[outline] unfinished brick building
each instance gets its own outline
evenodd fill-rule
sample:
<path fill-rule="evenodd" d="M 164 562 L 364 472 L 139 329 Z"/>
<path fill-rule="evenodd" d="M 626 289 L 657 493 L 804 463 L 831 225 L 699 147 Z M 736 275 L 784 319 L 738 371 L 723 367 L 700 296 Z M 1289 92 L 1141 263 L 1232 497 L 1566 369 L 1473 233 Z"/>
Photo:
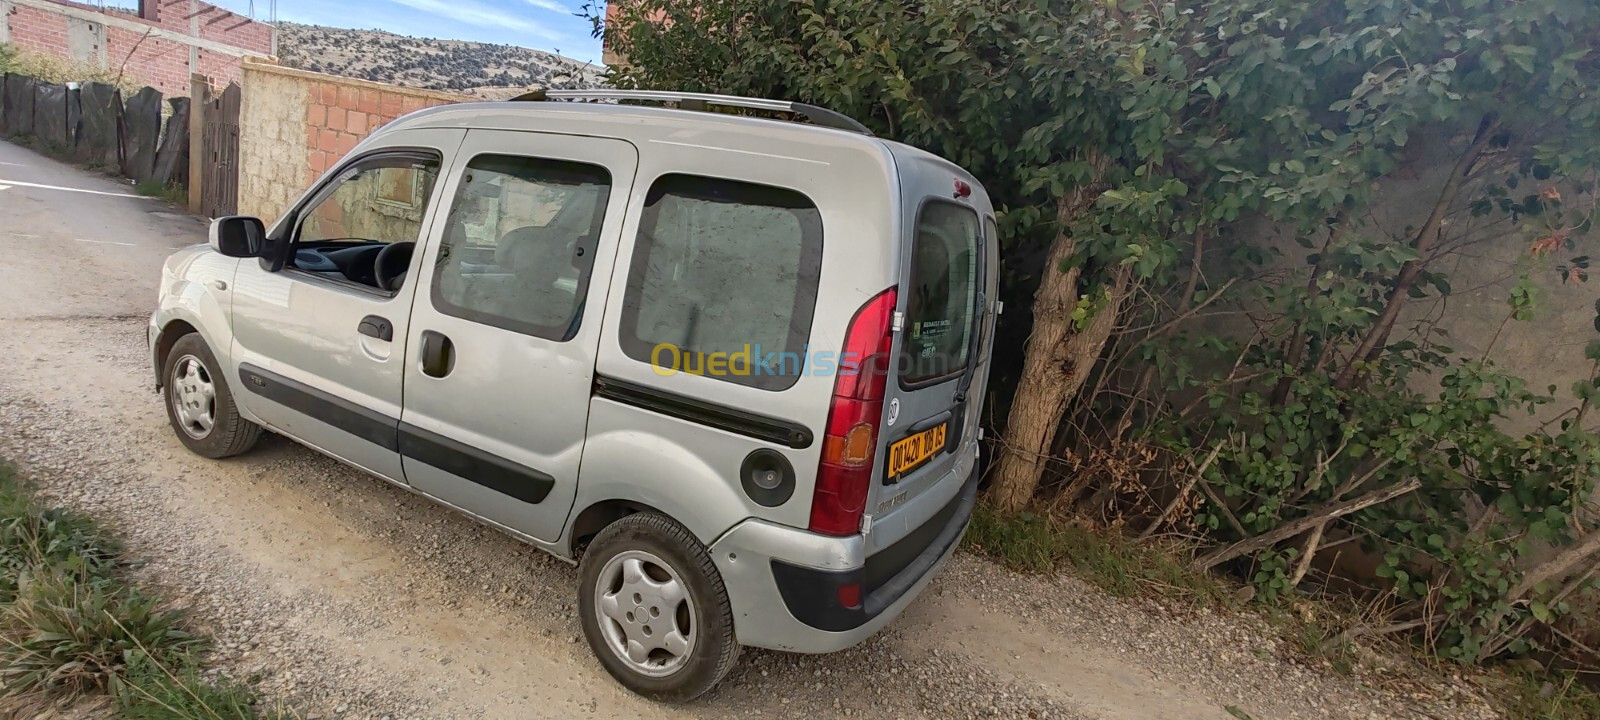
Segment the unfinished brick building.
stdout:
<path fill-rule="evenodd" d="M 188 95 L 190 74 L 197 73 L 211 77 L 219 86 L 241 79 L 240 60 L 245 57 L 267 57 L 275 54 L 276 28 L 199 0 L 138 0 L 137 10 L 104 7 L 61 0 L 0 0 L 0 43 L 10 43 L 20 49 L 122 73 L 136 83 L 151 85 L 169 95 Z"/>

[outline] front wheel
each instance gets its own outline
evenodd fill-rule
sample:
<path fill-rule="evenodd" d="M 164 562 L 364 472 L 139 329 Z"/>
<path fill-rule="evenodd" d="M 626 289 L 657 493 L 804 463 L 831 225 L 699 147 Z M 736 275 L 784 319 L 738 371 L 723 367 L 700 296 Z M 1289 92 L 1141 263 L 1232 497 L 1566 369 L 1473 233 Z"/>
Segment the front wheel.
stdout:
<path fill-rule="evenodd" d="M 213 354 L 199 334 L 191 333 L 180 338 L 168 353 L 163 370 L 167 414 L 179 440 L 191 451 L 204 457 L 218 459 L 243 453 L 256 445 L 262 428 L 240 416 L 229 387 Z"/>
<path fill-rule="evenodd" d="M 580 612 L 583 629 L 590 646 L 610 674 L 630 690 L 650 699 L 667 702 L 687 702 L 710 690 L 736 665 L 739 649 L 734 633 L 731 607 L 722 581 L 707 551 L 687 530 L 663 515 L 638 512 L 607 526 L 588 547 L 580 566 Z"/>

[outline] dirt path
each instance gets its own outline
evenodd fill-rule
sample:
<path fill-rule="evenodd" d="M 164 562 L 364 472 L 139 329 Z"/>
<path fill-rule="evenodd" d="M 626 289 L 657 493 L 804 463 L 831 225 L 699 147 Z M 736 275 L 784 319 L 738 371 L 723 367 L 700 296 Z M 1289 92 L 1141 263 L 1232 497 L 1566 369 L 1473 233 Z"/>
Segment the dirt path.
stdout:
<path fill-rule="evenodd" d="M 1478 704 L 1439 687 L 1396 687 L 1372 677 L 1377 689 L 1295 664 L 1249 618 L 1177 617 L 1151 604 L 1113 600 L 1071 578 L 1043 579 L 1018 576 L 981 559 L 961 555 L 904 617 L 862 647 L 816 658 L 752 650 L 719 690 L 695 705 L 676 709 L 640 701 L 610 681 L 582 641 L 574 608 L 574 569 L 405 492 L 274 437 L 243 458 L 213 463 L 187 454 L 169 431 L 144 358 L 144 317 L 154 300 L 160 259 L 175 246 L 202 240 L 202 226 L 147 200 L 15 186 L 0 191 L 0 248 L 8 257 L 0 267 L 0 453 L 20 462 L 60 501 L 109 520 L 149 564 L 140 571 L 196 608 L 197 619 L 218 634 L 220 666 L 238 677 L 257 677 L 269 697 L 292 701 L 311 718 L 493 718 L 802 716 L 898 718 L 991 717 L 1229 720 L 1231 706 L 1254 718 L 1493 717 Z M 0 142 L 0 187 L 12 180 L 113 193 L 117 187 Z"/>

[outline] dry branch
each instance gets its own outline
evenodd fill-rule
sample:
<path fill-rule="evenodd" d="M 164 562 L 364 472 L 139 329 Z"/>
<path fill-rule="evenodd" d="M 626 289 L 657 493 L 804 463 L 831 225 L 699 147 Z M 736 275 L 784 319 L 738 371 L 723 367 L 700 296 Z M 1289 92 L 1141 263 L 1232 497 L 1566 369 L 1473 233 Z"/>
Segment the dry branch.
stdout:
<path fill-rule="evenodd" d="M 1193 564 L 1197 569 L 1206 570 L 1238 557 L 1266 549 L 1282 541 L 1300 534 L 1316 526 L 1349 514 L 1380 504 L 1416 490 L 1422 485 L 1420 479 L 1412 478 L 1395 485 L 1372 492 L 1350 500 L 1332 503 L 1305 517 L 1292 521 L 1262 535 L 1221 548 L 1197 559 Z"/>

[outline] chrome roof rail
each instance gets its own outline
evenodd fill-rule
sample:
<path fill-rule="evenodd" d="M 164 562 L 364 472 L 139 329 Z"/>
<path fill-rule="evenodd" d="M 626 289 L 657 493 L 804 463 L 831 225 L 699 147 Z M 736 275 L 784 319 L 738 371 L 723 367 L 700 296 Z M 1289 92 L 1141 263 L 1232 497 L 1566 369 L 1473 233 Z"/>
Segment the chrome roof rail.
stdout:
<path fill-rule="evenodd" d="M 788 113 L 804 118 L 817 125 L 869 135 L 874 135 L 865 125 L 845 115 L 823 108 L 808 104 L 785 101 L 715 94 L 633 90 L 536 90 L 514 98 L 511 101 L 585 100 L 610 101 L 639 101 L 673 103 L 686 110 L 702 110 L 711 105 Z"/>

